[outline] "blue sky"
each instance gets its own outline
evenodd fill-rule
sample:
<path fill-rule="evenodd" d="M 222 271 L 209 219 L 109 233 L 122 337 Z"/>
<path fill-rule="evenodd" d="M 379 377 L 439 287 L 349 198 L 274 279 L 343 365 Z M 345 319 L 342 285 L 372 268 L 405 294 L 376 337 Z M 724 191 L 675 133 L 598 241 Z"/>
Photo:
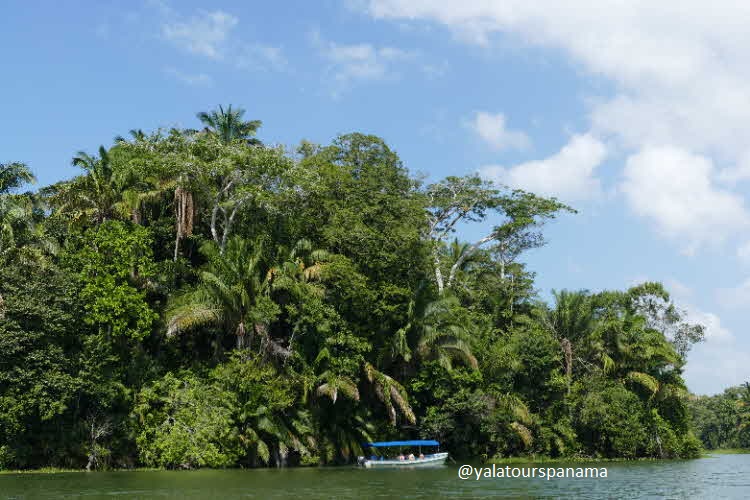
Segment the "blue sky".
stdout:
<path fill-rule="evenodd" d="M 292 145 L 304 139 L 325 143 L 341 132 L 358 131 L 382 135 L 411 169 L 432 178 L 478 171 L 490 179 L 561 198 L 579 210 L 579 215 L 562 217 L 547 229 L 549 245 L 526 256 L 544 297 L 553 289 L 623 288 L 646 279 L 663 281 L 692 319 L 708 326 L 708 340 L 690 353 L 686 376 L 691 391 L 712 393 L 750 379 L 750 337 L 746 334 L 744 313 L 750 305 L 750 213 L 746 205 L 750 175 L 750 149 L 743 136 L 750 119 L 750 70 L 745 61 L 750 35 L 743 22 L 750 8 L 727 0 L 708 5 L 667 0 L 654 5 L 636 2 L 573 0 L 563 9 L 554 1 L 328 0 L 317 2 L 149 2 L 15 2 L 6 4 L 0 17 L 0 92 L 5 119 L 0 122 L 0 161 L 27 161 L 43 185 L 76 174 L 69 160 L 77 150 L 91 151 L 133 128 L 152 129 L 162 126 L 196 126 L 195 112 L 230 103 L 246 108 L 249 117 L 263 120 L 262 141 Z"/>

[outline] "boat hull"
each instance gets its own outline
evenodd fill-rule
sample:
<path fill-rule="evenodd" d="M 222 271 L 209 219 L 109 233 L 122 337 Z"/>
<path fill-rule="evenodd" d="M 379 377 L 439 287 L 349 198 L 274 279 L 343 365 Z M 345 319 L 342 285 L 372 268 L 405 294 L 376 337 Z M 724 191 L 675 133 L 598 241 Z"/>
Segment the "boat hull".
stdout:
<path fill-rule="evenodd" d="M 448 452 L 443 452 L 425 456 L 423 459 L 418 458 L 414 460 L 375 460 L 365 459 L 361 461 L 361 465 L 366 468 L 408 468 L 427 467 L 444 465 L 448 456 Z"/>

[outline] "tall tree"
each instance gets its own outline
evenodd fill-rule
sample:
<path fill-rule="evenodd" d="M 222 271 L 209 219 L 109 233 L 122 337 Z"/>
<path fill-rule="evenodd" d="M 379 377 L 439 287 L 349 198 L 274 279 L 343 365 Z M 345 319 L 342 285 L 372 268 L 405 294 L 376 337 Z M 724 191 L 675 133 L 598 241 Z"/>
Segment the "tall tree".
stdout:
<path fill-rule="evenodd" d="M 263 248 L 259 243 L 253 244 L 243 239 L 236 237 L 229 240 L 225 253 L 221 253 L 216 245 L 209 243 L 202 248 L 202 252 L 209 262 L 200 274 L 200 281 L 196 288 L 173 301 L 167 312 L 168 334 L 173 335 L 181 331 L 208 324 L 212 324 L 222 327 L 225 332 L 235 336 L 237 348 L 252 347 L 254 334 L 260 335 L 262 342 L 268 334 L 268 325 L 279 312 L 278 308 L 271 300 L 268 295 L 269 290 L 267 276 L 268 268 L 264 261 Z"/>
<path fill-rule="evenodd" d="M 236 140 L 243 140 L 252 145 L 257 145 L 261 143 L 254 137 L 262 123 L 260 120 L 253 120 L 247 121 L 243 120 L 245 110 L 241 108 L 232 109 L 232 104 L 225 109 L 220 105 L 217 109 L 207 112 L 198 112 L 197 117 L 204 125 L 206 131 L 216 135 L 225 143 L 230 143 Z"/>
<path fill-rule="evenodd" d="M 115 168 L 108 150 L 100 145 L 98 157 L 81 151 L 72 159 L 72 164 L 84 170 L 84 174 L 67 181 L 61 182 L 47 189 L 51 204 L 60 212 L 75 222 L 100 224 L 108 220 L 133 217 L 133 211 L 137 209 L 135 193 L 131 189 L 135 180 L 132 173 L 124 169 Z"/>
<path fill-rule="evenodd" d="M 568 391 L 570 392 L 573 374 L 575 344 L 589 334 L 594 325 L 594 314 L 590 294 L 585 291 L 572 292 L 565 290 L 553 293 L 555 300 L 555 305 L 551 308 L 544 306 L 536 310 L 535 316 L 542 325 L 557 338 L 563 353 L 564 369 Z"/>
<path fill-rule="evenodd" d="M 462 308 L 456 297 L 451 295 L 431 296 L 430 287 L 422 283 L 408 304 L 407 323 L 396 332 L 390 350 L 406 361 L 421 361 L 435 360 L 449 371 L 455 361 L 460 361 L 473 368 L 477 368 L 477 361 L 472 353 L 471 344 L 475 328 L 470 318 Z"/>
<path fill-rule="evenodd" d="M 453 286 L 464 261 L 481 248 L 496 240 L 503 263 L 512 262 L 521 251 L 543 244 L 537 230 L 546 221 L 563 211 L 573 212 L 571 208 L 553 199 L 544 198 L 520 190 L 504 191 L 475 175 L 462 177 L 451 176 L 427 187 L 425 193 L 429 201 L 427 213 L 428 225 L 426 236 L 430 242 L 432 249 L 434 276 L 439 293 Z M 502 217 L 500 224 L 496 225 L 483 236 L 463 248 L 454 261 L 448 263 L 448 274 L 445 278 L 441 250 L 461 225 L 474 222 L 483 222 L 491 213 Z"/>

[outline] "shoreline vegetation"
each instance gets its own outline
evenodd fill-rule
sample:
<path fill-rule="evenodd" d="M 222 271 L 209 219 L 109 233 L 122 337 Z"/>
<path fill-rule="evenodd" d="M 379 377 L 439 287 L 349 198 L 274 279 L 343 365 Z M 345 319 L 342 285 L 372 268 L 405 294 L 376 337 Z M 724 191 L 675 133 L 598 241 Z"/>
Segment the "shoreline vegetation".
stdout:
<path fill-rule="evenodd" d="M 642 461 L 661 461 L 666 459 L 649 457 L 633 458 L 605 458 L 583 457 L 559 457 L 555 458 L 540 456 L 519 456 L 513 457 L 492 458 L 481 462 L 485 464 L 508 465 L 557 463 L 610 463 Z M 0 475 L 27 474 L 87 473 L 96 472 L 162 472 L 166 471 L 179 472 L 190 472 L 190 470 L 180 469 L 156 468 L 141 467 L 128 469 L 123 468 L 117 469 L 106 469 L 95 471 L 88 471 L 84 468 L 76 469 L 70 469 L 50 467 L 38 468 L 40 469 L 12 470 L 0 470 Z M 699 458 L 709 458 L 713 455 L 750 454 L 750 449 L 717 449 L 715 450 L 706 450 Z M 194 470 L 242 470 L 242 467 L 230 467 L 222 469 L 191 469 Z M 477 461 L 460 459 L 469 463 Z M 303 467 L 316 467 L 314 466 L 299 466 Z"/>
<path fill-rule="evenodd" d="M 356 133 L 341 135 L 325 146 L 303 141 L 294 150 L 261 142 L 256 136 L 262 122 L 244 119 L 244 110 L 229 106 L 197 114 L 196 129 L 135 130 L 92 153 L 80 152 L 73 157 L 70 178 L 35 189 L 32 168 L 20 162 L 0 163 L 0 469 L 74 470 L 179 469 L 351 464 L 364 452 L 361 443 L 385 439 L 435 439 L 454 456 L 544 456 L 563 461 L 586 455 L 615 459 L 700 457 L 703 448 L 748 447 L 750 434 L 750 385 L 728 389 L 724 395 L 697 398 L 689 393 L 681 376 L 690 347 L 704 338 L 705 327 L 690 322 L 661 284 L 648 282 L 618 291 L 559 290 L 543 301 L 523 257 L 546 244 L 545 226 L 577 212 L 559 200 L 489 183 L 475 174 L 428 180 L 412 173 L 380 137 Z"/>
<path fill-rule="evenodd" d="M 668 460 L 654 457 L 625 458 L 581 457 L 518 456 L 514 457 L 497 457 L 484 460 L 476 459 L 472 460 L 463 458 L 457 461 L 452 459 L 448 461 L 473 463 L 477 462 L 485 464 L 510 465 L 557 463 L 615 463 L 622 462 L 655 461 Z M 162 472 L 166 471 L 179 472 L 188 472 L 196 470 L 240 470 L 249 468 L 237 467 L 230 467 L 219 469 L 184 469 L 144 467 L 111 469 L 105 469 L 97 471 L 88 471 L 84 468 L 72 469 L 49 467 L 43 467 L 38 469 L 16 470 L 0 470 L 0 475 L 25 474 L 87 473 L 94 472 Z M 746 449 L 733 448 L 731 449 L 723 449 L 705 450 L 698 458 L 709 458 L 714 455 L 750 454 L 750 448 Z M 300 465 L 296 467 L 318 467 L 315 465 Z M 341 467 L 336 464 L 331 467 Z"/>

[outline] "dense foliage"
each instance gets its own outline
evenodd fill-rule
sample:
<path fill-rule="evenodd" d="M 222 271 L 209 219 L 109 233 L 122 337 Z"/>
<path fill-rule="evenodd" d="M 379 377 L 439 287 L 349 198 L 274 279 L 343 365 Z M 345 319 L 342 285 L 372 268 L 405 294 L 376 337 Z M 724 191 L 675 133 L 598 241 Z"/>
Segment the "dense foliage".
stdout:
<path fill-rule="evenodd" d="M 750 448 L 750 383 L 746 383 L 741 386 L 728 388 L 721 394 L 710 396 L 701 396 L 693 398 L 688 403 L 693 419 L 696 434 L 701 440 L 706 449 L 732 448 L 736 449 L 741 448 L 746 449 Z"/>
<path fill-rule="evenodd" d="M 72 160 L 80 175 L 34 192 L 20 192 L 34 177 L 23 163 L 0 165 L 0 468 L 54 466 L 95 468 L 149 466 L 176 468 L 310 464 L 352 462 L 364 441 L 379 438 L 437 438 L 455 455 L 494 457 L 529 454 L 604 457 L 693 457 L 701 448 L 690 429 L 687 394 L 681 372 L 689 345 L 702 339 L 703 328 L 686 323 L 660 284 L 648 283 L 623 291 L 555 293 L 551 305 L 540 300 L 534 289 L 534 276 L 521 261 L 524 251 L 543 245 L 542 225 L 574 210 L 556 200 L 487 183 L 476 176 L 450 177 L 428 185 L 412 176 L 381 138 L 356 133 L 340 136 L 327 147 L 304 142 L 293 152 L 263 144 L 254 137 L 260 121 L 243 121 L 243 110 L 227 108 L 197 115 L 205 127 L 199 130 L 135 131 L 94 155 L 80 153 Z M 471 242 L 457 239 L 457 230 L 481 236 Z M 714 432 L 708 423 L 699 428 L 701 435 Z"/>

